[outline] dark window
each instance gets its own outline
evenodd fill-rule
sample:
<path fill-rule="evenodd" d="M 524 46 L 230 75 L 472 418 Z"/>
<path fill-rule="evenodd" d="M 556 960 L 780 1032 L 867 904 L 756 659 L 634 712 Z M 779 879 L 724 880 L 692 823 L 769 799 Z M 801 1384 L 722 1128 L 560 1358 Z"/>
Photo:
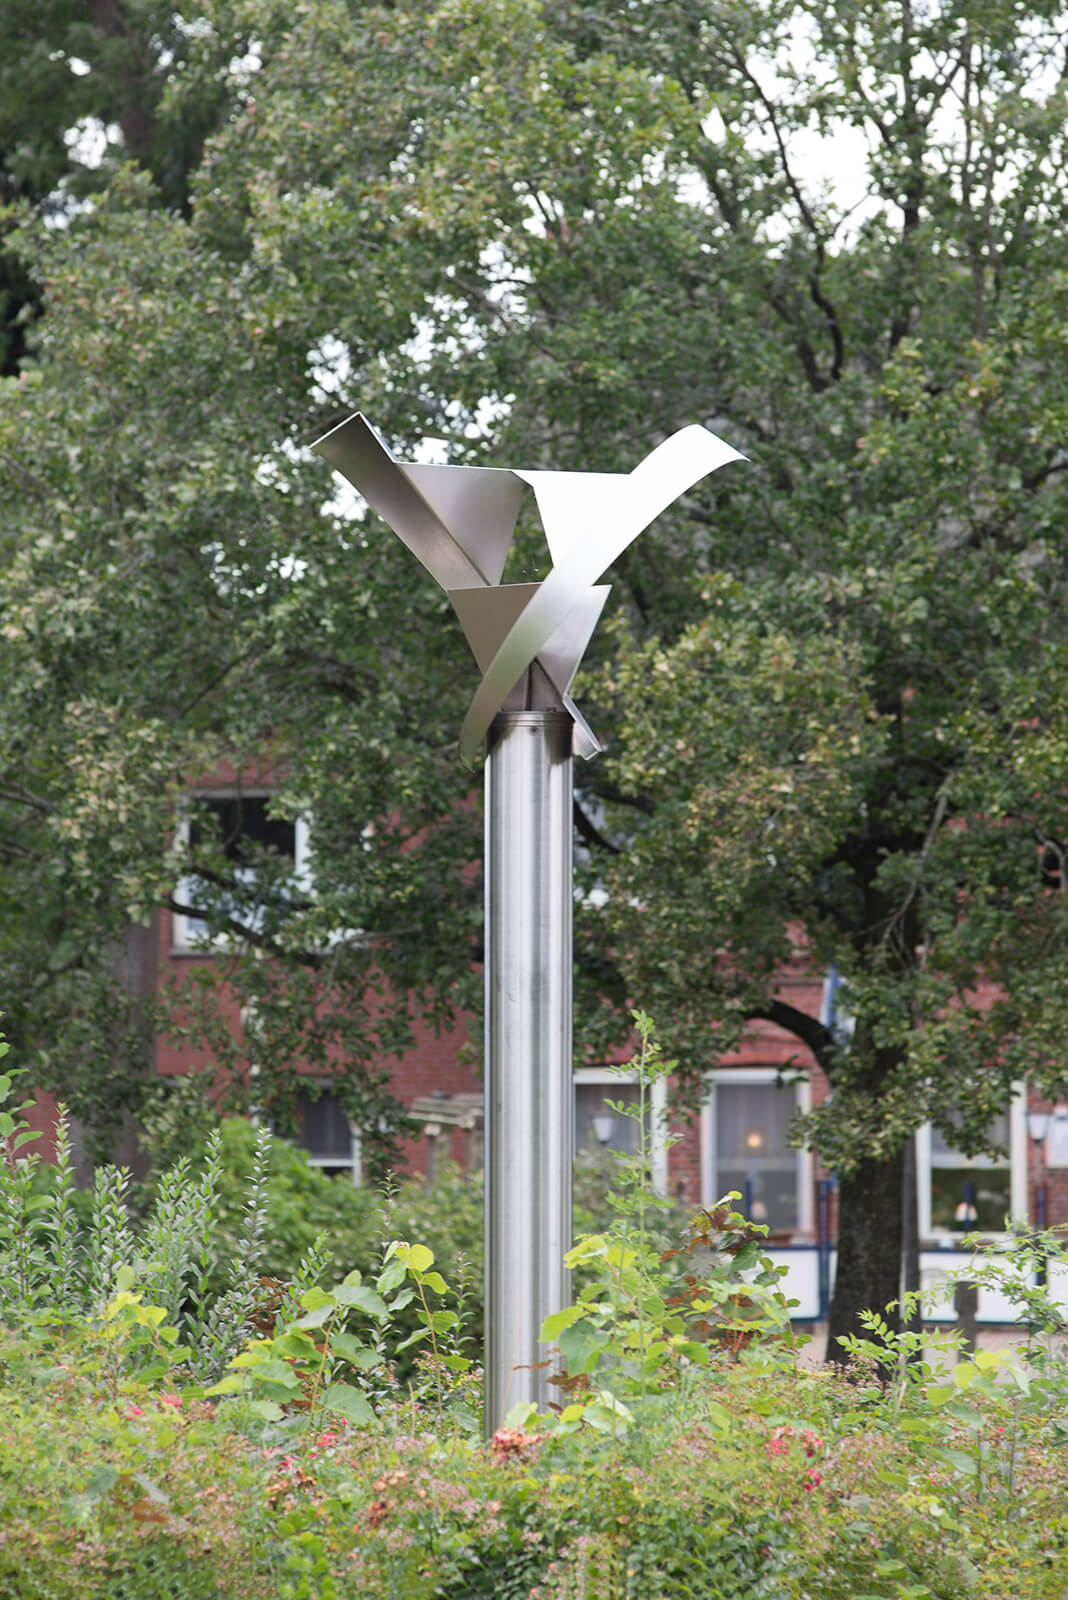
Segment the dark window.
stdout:
<path fill-rule="evenodd" d="M 329 1089 L 323 1089 L 317 1096 L 307 1093 L 298 1094 L 296 1102 L 297 1141 L 307 1154 L 310 1163 L 333 1175 L 344 1175 L 350 1178 L 358 1178 L 359 1151 L 358 1141 L 354 1141 L 350 1123 L 337 1095 Z"/>
<path fill-rule="evenodd" d="M 215 819 L 215 833 L 203 815 L 194 819 L 189 839 L 194 850 L 204 845 L 220 844 L 225 858 L 239 868 L 250 866 L 254 853 L 248 846 L 271 850 L 281 856 L 294 860 L 296 845 L 295 823 L 269 813 L 269 797 L 264 795 L 234 795 L 230 796 L 199 796 L 196 803 Z"/>
<path fill-rule="evenodd" d="M 231 919 L 247 927 L 264 928 L 266 908 L 257 904 L 254 892 L 265 851 L 276 858 L 284 874 L 297 865 L 297 823 L 271 814 L 269 794 L 192 794 L 187 838 L 193 858 L 199 855 L 206 871 L 199 876 L 194 869 L 179 883 L 177 898 L 183 905 Z M 207 948 L 212 942 L 208 922 L 198 917 L 180 916 L 174 926 L 175 946 L 180 949 Z M 208 858 L 222 854 L 227 866 L 212 877 Z M 275 884 L 271 898 L 276 912 L 286 892 L 284 884 Z M 216 932 L 215 939 L 229 936 Z"/>

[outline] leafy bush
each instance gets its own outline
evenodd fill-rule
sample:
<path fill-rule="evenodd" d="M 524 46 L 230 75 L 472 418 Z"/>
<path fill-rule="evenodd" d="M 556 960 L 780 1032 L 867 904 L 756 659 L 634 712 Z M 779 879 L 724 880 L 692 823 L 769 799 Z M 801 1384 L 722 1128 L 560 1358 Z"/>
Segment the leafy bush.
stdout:
<path fill-rule="evenodd" d="M 264 1196 L 265 1225 L 260 1272 L 274 1280 L 285 1283 L 297 1277 L 301 1263 L 314 1248 L 321 1266 L 316 1282 L 336 1282 L 355 1269 L 367 1278 L 376 1271 L 385 1243 L 396 1237 L 429 1246 L 440 1271 L 461 1296 L 465 1307 L 465 1321 L 473 1342 L 482 1343 L 482 1177 L 445 1166 L 432 1184 L 415 1176 L 378 1193 L 326 1175 L 309 1165 L 302 1151 L 277 1136 L 271 1142 Z M 221 1125 L 217 1222 L 224 1258 L 230 1241 L 240 1237 L 243 1204 L 253 1168 L 257 1132 L 246 1120 L 234 1118 Z M 416 1322 L 409 1316 L 406 1331 L 415 1332 Z"/>
<path fill-rule="evenodd" d="M 242 1600 L 253 1594 L 310 1600 L 490 1600 L 630 1600 L 744 1600 L 1063 1600 L 1068 1558 L 1068 1487 L 1058 1429 L 1068 1385 L 1038 1393 L 1007 1358 L 961 1362 L 955 1380 L 920 1374 L 902 1391 L 855 1373 L 807 1372 L 719 1355 L 676 1390 L 648 1397 L 638 1427 L 619 1437 L 590 1430 L 533 1434 L 504 1429 L 482 1447 L 428 1405 L 401 1396 L 368 1425 L 291 1412 L 282 1420 L 251 1411 L 244 1395 L 211 1402 L 126 1378 L 113 1394 L 85 1331 L 71 1329 L 46 1366 L 26 1337 L 1 1343 L 0 1592 L 14 1600 L 124 1596 L 124 1600 Z"/>
<path fill-rule="evenodd" d="M 198 1166 L 179 1160 L 159 1182 L 146 1216 L 132 1221 L 122 1171 L 101 1172 L 83 1223 L 73 1209 L 69 1154 L 50 1172 L 35 1160 L 18 1107 L 0 1111 L 0 1593 L 15 1600 L 247 1600 L 267 1594 L 280 1600 L 676 1600 L 1064 1600 L 1068 1557 L 1068 1385 L 1061 1316 L 1018 1265 L 1029 1245 L 987 1260 L 992 1282 L 1024 1285 L 1032 1331 L 1026 1358 L 981 1350 L 967 1360 L 947 1337 L 939 1369 L 928 1364 L 918 1334 L 893 1332 L 876 1312 L 850 1348 L 850 1372 L 795 1370 L 784 1337 L 785 1306 L 758 1229 L 724 1205 L 702 1215 L 688 1249 L 659 1252 L 642 1159 L 619 1173 L 611 1227 L 577 1242 L 591 1275 L 551 1327 L 567 1367 L 560 1409 L 513 1419 L 479 1445 L 477 1349 L 431 1248 L 413 1237 L 422 1224 L 461 1259 L 458 1241 L 476 1243 L 479 1214 L 470 1184 L 454 1175 L 432 1190 L 413 1184 L 359 1213 L 367 1229 L 306 1247 L 286 1280 L 268 1280 L 271 1183 L 304 1192 L 307 1168 L 287 1156 L 269 1173 L 269 1140 L 244 1126 L 212 1134 Z M 1066 1257 L 1061 1240 L 1047 1233 L 1034 1244 L 1042 1259 Z M 285 1243 L 290 1262 L 307 1238 L 303 1219 Z M 330 1270 L 338 1247 L 349 1270 Z M 367 1269 L 348 1264 L 365 1247 Z"/>

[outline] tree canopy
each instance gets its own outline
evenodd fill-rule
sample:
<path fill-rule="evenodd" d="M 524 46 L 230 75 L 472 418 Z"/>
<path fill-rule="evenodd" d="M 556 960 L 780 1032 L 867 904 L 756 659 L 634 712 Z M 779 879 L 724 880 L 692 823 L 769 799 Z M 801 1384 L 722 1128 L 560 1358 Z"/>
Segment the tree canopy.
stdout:
<path fill-rule="evenodd" d="M 11 8 L 3 24 L 28 52 L 3 114 L 10 375 L 0 393 L 0 649 L 7 692 L 0 708 L 0 937 L 12 1023 L 80 1110 L 135 1101 L 137 1032 L 121 977 L 125 931 L 170 898 L 191 864 L 173 810 L 192 773 L 272 760 L 281 811 L 314 815 L 314 892 L 262 860 L 254 915 L 201 829 L 197 866 L 240 993 L 256 1002 L 258 1061 L 267 1073 L 340 1048 L 367 1118 L 391 1110 L 376 1060 L 403 1040 L 412 1005 L 439 1019 L 476 1000 L 478 807 L 453 743 L 475 677 L 444 602 L 380 525 L 343 499 L 307 443 L 358 404 L 402 452 L 438 445 L 452 461 L 623 470 L 677 425 L 702 420 L 751 458 L 701 486 L 641 538 L 614 571 L 613 615 L 592 653 L 582 697 L 610 752 L 580 775 L 579 1025 L 592 1050 L 619 1031 L 628 998 L 657 1015 L 688 1093 L 752 1017 L 770 1017 L 816 1052 L 835 1094 L 804 1130 L 842 1177 L 837 1320 L 897 1293 L 903 1142 L 928 1118 L 974 1149 L 1020 1075 L 1061 1092 L 1066 1053 L 1065 429 L 1068 387 L 1064 19 L 1060 6 L 981 0 L 579 4 L 563 0 L 400 0 L 393 4 L 211 0 L 191 18 L 129 0 L 107 0 L 81 22 L 69 7 Z M 850 1049 L 777 997 L 776 973 L 797 950 L 844 975 L 856 1024 Z M 72 127 L 104 118 L 101 164 L 72 164 Z M 511 575 L 528 576 L 539 555 L 530 519 Z"/>

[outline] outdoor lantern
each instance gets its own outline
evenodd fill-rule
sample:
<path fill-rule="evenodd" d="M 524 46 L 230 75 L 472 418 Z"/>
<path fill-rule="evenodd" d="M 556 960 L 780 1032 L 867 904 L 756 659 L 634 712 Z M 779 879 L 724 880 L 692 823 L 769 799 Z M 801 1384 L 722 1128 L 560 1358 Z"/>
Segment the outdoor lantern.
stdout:
<path fill-rule="evenodd" d="M 1044 1143 L 1047 1137 L 1052 1113 L 1047 1110 L 1027 1112 L 1027 1124 L 1029 1137 L 1036 1144 Z"/>
<path fill-rule="evenodd" d="M 611 1142 L 615 1126 L 615 1117 L 607 1113 L 595 1115 L 592 1119 L 592 1125 L 595 1137 L 599 1145 L 604 1148 Z"/>

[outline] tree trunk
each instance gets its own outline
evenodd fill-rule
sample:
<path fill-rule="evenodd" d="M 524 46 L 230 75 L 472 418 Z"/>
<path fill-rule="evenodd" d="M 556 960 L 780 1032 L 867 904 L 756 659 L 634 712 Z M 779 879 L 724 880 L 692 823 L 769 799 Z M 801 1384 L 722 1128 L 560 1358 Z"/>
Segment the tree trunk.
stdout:
<path fill-rule="evenodd" d="M 844 1357 L 837 1340 L 842 1335 L 862 1333 L 858 1314 L 865 1310 L 878 1310 L 894 1330 L 900 1326 L 899 1310 L 887 1314 L 884 1307 L 899 1298 L 901 1281 L 904 1150 L 899 1150 L 886 1161 L 863 1160 L 850 1175 L 839 1179 L 838 1250 L 835 1283 L 830 1311 L 826 1359 L 843 1363 Z"/>

